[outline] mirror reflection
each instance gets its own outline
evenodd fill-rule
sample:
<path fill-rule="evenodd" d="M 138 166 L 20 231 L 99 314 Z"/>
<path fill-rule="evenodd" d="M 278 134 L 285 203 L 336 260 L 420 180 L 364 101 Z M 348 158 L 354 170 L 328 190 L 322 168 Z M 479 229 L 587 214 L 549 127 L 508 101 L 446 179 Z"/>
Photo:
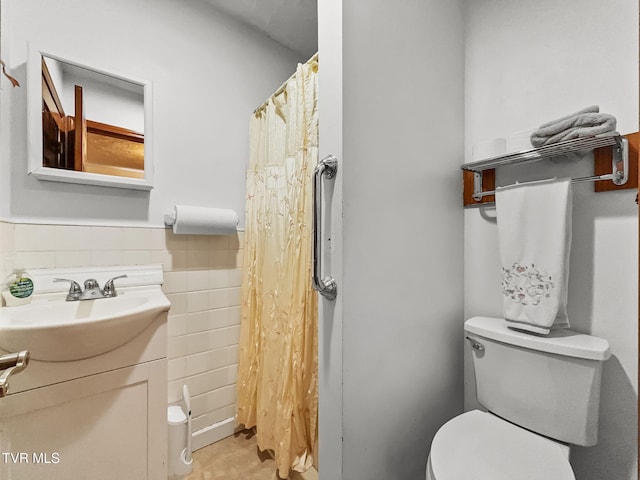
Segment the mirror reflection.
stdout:
<path fill-rule="evenodd" d="M 42 166 L 59 169 L 143 179 L 145 175 L 144 156 L 144 86 L 42 55 Z"/>

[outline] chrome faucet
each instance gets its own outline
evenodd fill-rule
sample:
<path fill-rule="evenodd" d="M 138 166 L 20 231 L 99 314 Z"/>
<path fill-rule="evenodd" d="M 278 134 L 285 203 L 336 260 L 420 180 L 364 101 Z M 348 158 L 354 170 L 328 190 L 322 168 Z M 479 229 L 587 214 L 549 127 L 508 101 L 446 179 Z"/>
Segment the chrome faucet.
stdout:
<path fill-rule="evenodd" d="M 79 296 L 78 300 L 85 300 L 99 298 L 104 298 L 104 294 L 99 285 L 96 279 L 88 279 L 84 281 L 84 290 Z"/>
<path fill-rule="evenodd" d="M 53 279 L 54 282 L 70 282 L 70 288 L 65 301 L 92 300 L 90 299 L 110 298 L 118 296 L 114 284 L 114 280 L 127 277 L 127 275 L 121 275 L 112 278 L 107 281 L 104 286 L 104 289 L 101 289 L 96 279 L 88 279 L 84 281 L 84 292 L 76 281 L 70 279 L 58 278 Z"/>

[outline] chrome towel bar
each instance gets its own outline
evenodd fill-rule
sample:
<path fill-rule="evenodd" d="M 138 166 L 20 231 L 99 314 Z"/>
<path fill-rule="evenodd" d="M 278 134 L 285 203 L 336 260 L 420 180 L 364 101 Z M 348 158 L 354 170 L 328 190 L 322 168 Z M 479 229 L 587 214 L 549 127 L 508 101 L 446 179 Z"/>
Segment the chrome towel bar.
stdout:
<path fill-rule="evenodd" d="M 313 287 L 322 295 L 329 300 L 334 300 L 337 295 L 337 285 L 335 279 L 330 276 L 321 277 L 321 264 L 322 236 L 321 228 L 322 200 L 322 177 L 324 176 L 328 179 L 334 178 L 337 172 L 338 166 L 338 159 L 333 155 L 329 155 L 318 163 L 314 170 L 313 191 L 314 206 L 313 209 L 313 228 L 314 232 L 313 249 L 313 274 L 312 281 Z"/>

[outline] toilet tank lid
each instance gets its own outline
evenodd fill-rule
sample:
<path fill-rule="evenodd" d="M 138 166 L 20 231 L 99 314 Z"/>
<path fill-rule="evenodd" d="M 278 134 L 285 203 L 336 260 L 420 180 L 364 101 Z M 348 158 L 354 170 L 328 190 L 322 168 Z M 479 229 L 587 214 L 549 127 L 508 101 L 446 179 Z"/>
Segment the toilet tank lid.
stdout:
<path fill-rule="evenodd" d="M 580 333 L 567 329 L 554 329 L 546 336 L 533 335 L 508 328 L 506 321 L 502 318 L 482 317 L 472 317 L 465 322 L 465 331 L 492 340 L 525 348 L 554 354 L 599 361 L 606 361 L 611 355 L 608 342 L 604 339 Z"/>

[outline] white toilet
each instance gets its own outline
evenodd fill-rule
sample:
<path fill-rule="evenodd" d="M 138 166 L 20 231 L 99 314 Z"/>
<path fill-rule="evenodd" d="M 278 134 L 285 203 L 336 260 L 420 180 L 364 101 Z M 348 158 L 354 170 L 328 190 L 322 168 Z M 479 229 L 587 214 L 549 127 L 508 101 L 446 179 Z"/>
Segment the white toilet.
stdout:
<path fill-rule="evenodd" d="M 569 463 L 569 445 L 591 446 L 597 443 L 598 422 L 602 365 L 610 356 L 609 346 L 606 340 L 565 329 L 553 330 L 546 338 L 510 329 L 502 318 L 474 317 L 465 322 L 465 334 L 472 351 L 478 402 L 489 411 L 472 410 L 455 417 L 440 428 L 433 439 L 427 465 L 426 480 L 576 480 Z"/>

